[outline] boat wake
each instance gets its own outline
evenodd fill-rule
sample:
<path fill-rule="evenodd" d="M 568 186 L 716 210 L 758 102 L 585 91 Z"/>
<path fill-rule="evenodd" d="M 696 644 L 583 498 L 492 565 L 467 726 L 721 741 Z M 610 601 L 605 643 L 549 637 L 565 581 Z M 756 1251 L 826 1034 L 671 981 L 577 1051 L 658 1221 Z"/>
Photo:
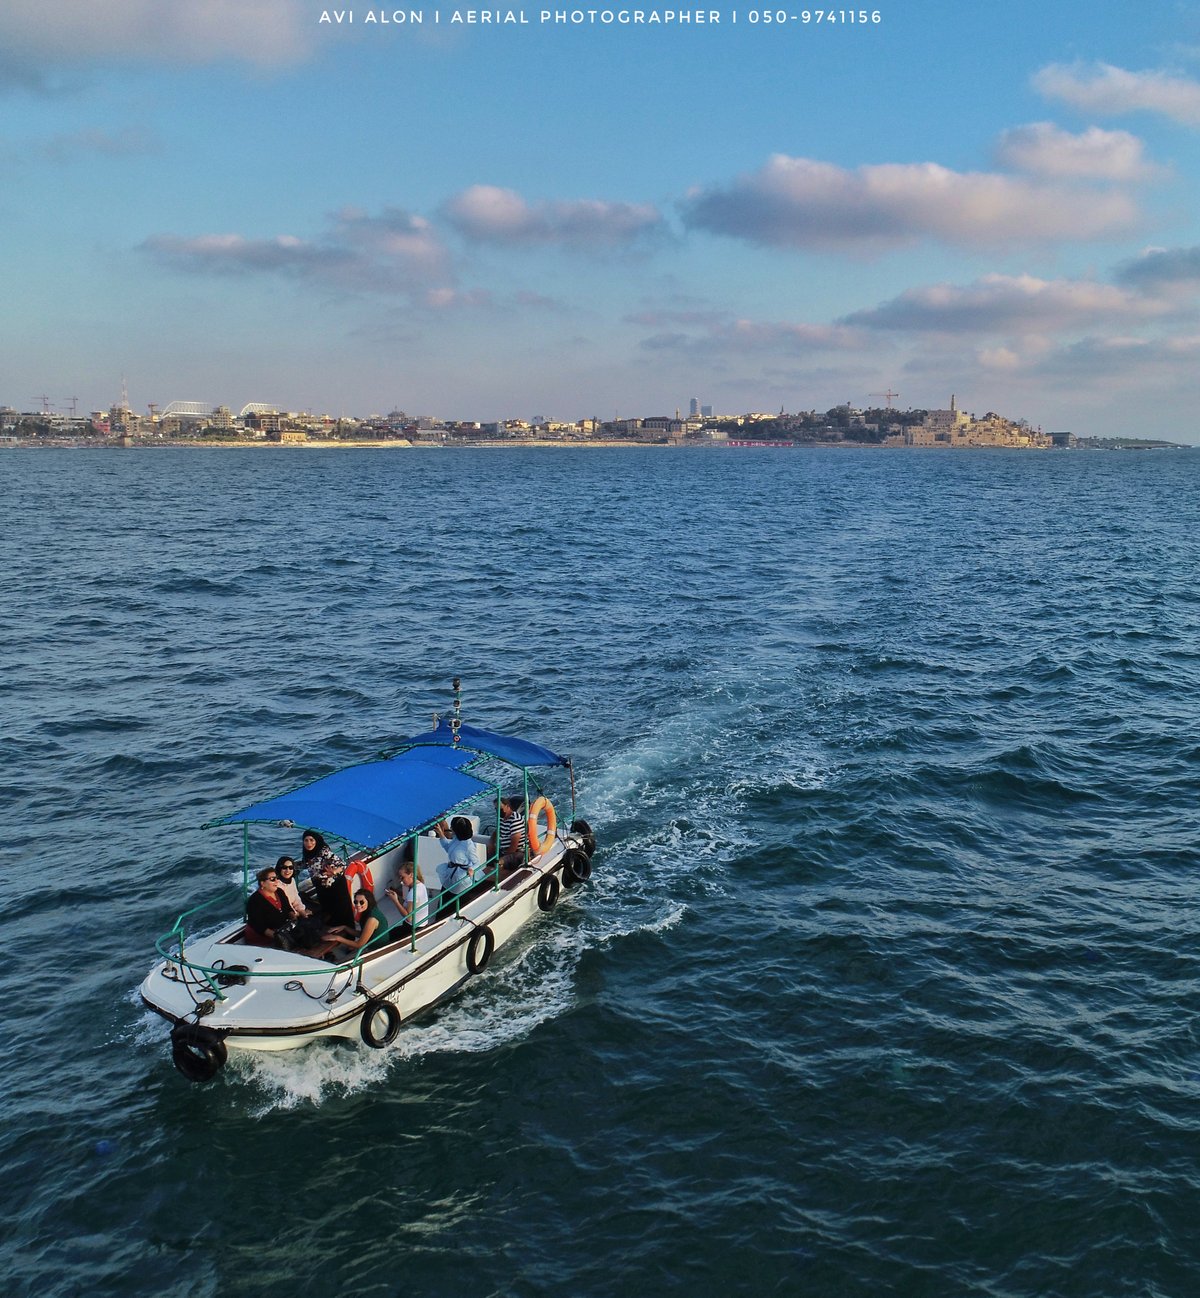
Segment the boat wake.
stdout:
<path fill-rule="evenodd" d="M 553 918 L 522 933 L 512 947 L 497 955 L 486 976 L 473 982 L 446 1003 L 416 1020 L 386 1048 L 372 1051 L 355 1043 L 319 1042 L 306 1049 L 276 1053 L 231 1052 L 226 1076 L 243 1079 L 261 1094 L 255 1114 L 319 1104 L 333 1097 L 353 1094 L 385 1081 L 394 1070 L 430 1055 L 488 1052 L 526 1037 L 540 1025 L 565 1013 L 573 1002 L 574 972 L 583 949 L 574 938 L 575 928 L 562 927 L 547 933 Z"/>
<path fill-rule="evenodd" d="M 584 956 L 641 933 L 661 933 L 684 921 L 691 908 L 728 893 L 728 865 L 755 846 L 745 806 L 760 791 L 743 779 L 746 736 L 771 726 L 752 692 L 740 694 L 725 682 L 714 686 L 698 704 L 656 717 L 653 727 L 619 754 L 591 768 L 595 773 L 580 786 L 578 801 L 601 838 L 594 875 L 586 888 L 565 897 L 553 914 L 530 926 L 498 955 L 484 976 L 467 984 L 454 997 L 413 1022 L 386 1049 L 372 1050 L 355 1042 L 319 1042 L 301 1050 L 282 1052 L 231 1052 L 224 1079 L 255 1091 L 257 1114 L 312 1105 L 355 1094 L 384 1083 L 398 1071 L 428 1056 L 489 1052 L 521 1040 L 570 1010 L 576 1000 L 577 969 Z M 823 780 L 819 762 L 800 748 L 780 755 L 788 783 L 812 788 Z"/>

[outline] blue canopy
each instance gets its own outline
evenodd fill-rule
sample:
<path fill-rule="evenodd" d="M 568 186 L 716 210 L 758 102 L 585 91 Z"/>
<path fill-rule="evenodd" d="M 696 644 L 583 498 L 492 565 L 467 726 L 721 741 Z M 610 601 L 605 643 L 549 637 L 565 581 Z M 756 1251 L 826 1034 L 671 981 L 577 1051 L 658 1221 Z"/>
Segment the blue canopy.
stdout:
<path fill-rule="evenodd" d="M 495 794 L 495 787 L 459 769 L 474 759 L 473 753 L 455 749 L 437 750 L 430 748 L 406 751 L 391 759 L 371 762 L 346 768 L 282 795 L 258 803 L 210 823 L 221 824 L 290 821 L 301 827 L 310 827 L 367 849 L 394 841 L 428 825 L 448 811 L 483 793 Z"/>
<path fill-rule="evenodd" d="M 539 745 L 523 740 L 501 735 L 463 723 L 459 727 L 459 748 L 496 757 L 518 767 L 565 766 L 569 764 L 567 759 Z M 453 746 L 453 733 L 449 720 L 443 718 L 434 730 L 407 740 L 404 747 L 409 750 L 421 745 L 440 747 Z"/>

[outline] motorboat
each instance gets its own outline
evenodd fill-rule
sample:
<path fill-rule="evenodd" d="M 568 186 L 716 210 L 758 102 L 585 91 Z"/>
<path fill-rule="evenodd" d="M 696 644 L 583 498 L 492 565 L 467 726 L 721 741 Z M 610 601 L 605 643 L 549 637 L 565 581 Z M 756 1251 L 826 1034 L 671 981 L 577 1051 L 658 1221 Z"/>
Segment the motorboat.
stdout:
<path fill-rule="evenodd" d="M 208 1081 L 226 1064 L 230 1051 L 284 1051 L 329 1038 L 349 1039 L 379 1050 L 391 1044 L 403 1026 L 485 972 L 494 954 L 528 924 L 553 910 L 564 891 L 588 880 L 596 841 L 588 823 L 576 817 L 574 777 L 570 759 L 532 742 L 462 723 L 456 694 L 454 715 L 374 758 L 220 817 L 203 827 L 242 826 L 242 882 L 183 912 L 155 945 L 159 958 L 139 988 L 144 1004 L 168 1021 L 173 1064 L 189 1081 Z M 279 830 L 291 830 L 286 846 L 295 848 L 298 827 L 317 832 L 349 864 L 339 884 L 351 893 L 370 886 L 388 927 L 359 951 L 317 955 L 265 942 L 247 923 L 247 904 L 255 888 L 250 828 L 257 837 L 269 828 L 279 849 Z M 457 815 L 467 818 L 482 861 L 466 881 L 450 886 L 443 825 Z M 500 802 L 520 798 L 525 842 L 505 862 L 482 824 L 500 822 Z M 415 863 L 428 891 L 428 904 L 413 910 L 408 923 L 387 888 L 404 862 Z M 569 828 L 561 828 L 551 795 L 556 780 L 570 801 Z"/>

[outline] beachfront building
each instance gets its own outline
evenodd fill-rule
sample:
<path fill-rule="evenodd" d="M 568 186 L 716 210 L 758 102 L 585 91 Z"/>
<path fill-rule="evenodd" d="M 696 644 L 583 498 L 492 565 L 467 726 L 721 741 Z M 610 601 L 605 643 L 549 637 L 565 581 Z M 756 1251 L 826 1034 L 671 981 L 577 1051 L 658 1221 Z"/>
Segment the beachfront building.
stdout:
<path fill-rule="evenodd" d="M 551 420 L 540 420 L 535 425 L 534 432 L 538 438 L 557 440 L 563 440 L 576 434 L 576 425 L 572 423 L 567 423 Z"/>
<path fill-rule="evenodd" d="M 142 420 L 127 404 L 117 403 L 109 409 L 109 429 L 112 434 L 132 434 L 140 431 Z"/>
<path fill-rule="evenodd" d="M 245 414 L 245 424 L 247 428 L 255 429 L 273 438 L 278 436 L 281 430 L 281 415 L 277 410 L 251 410 Z"/>
<path fill-rule="evenodd" d="M 682 434 L 685 425 L 677 417 L 661 416 L 646 417 L 642 422 L 642 426 L 646 433 L 663 434 Z"/>

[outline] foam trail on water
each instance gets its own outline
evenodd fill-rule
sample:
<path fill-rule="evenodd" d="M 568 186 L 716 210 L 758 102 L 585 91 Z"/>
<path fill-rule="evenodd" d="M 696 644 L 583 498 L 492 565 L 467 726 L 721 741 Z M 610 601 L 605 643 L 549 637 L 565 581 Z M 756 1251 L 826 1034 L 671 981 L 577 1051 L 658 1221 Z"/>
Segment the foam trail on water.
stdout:
<path fill-rule="evenodd" d="M 256 1082 L 274 1087 L 276 1104 L 287 1106 L 372 1084 L 392 1066 L 438 1053 L 483 1052 L 520 1040 L 573 1005 L 575 971 L 583 954 L 643 932 L 665 932 L 682 921 L 690 908 L 672 890 L 679 877 L 697 878 L 697 861 L 720 865 L 754 843 L 740 820 L 741 799 L 727 792 L 739 760 L 738 733 L 746 723 L 745 706 L 720 690 L 707 707 L 669 715 L 653 732 L 601 767 L 584 792 L 585 814 L 601 833 L 595 871 L 587 888 L 564 896 L 558 914 L 532 923 L 498 956 L 486 976 L 470 983 L 433 1015 L 402 1030 L 393 1045 L 357 1067 L 349 1050 L 314 1065 L 269 1057 L 255 1069 Z M 701 884 L 706 893 L 722 895 L 726 890 L 721 870 Z M 701 773 L 693 784 L 681 791 L 676 783 L 680 768 Z M 625 820 L 639 825 L 639 832 L 620 828 Z M 612 824 L 617 836 L 607 841 L 603 831 Z"/>
<path fill-rule="evenodd" d="M 230 1056 L 230 1067 L 262 1093 L 256 1113 L 320 1103 L 331 1096 L 351 1094 L 385 1081 L 394 1070 L 416 1059 L 441 1053 L 482 1053 L 528 1036 L 541 1024 L 564 1013 L 573 1001 L 573 974 L 582 950 L 570 933 L 537 923 L 524 930 L 496 959 L 485 976 L 471 982 L 447 1004 L 403 1029 L 391 1046 L 376 1051 L 363 1045 L 318 1043 L 295 1051 L 253 1054 L 238 1052 Z"/>
<path fill-rule="evenodd" d="M 396 1068 L 438 1053 L 481 1053 L 518 1041 L 569 1010 L 573 1002 L 575 972 L 583 954 L 643 932 L 666 932 L 684 919 L 690 905 L 675 894 L 682 877 L 709 897 L 726 895 L 725 865 L 755 842 L 743 816 L 744 798 L 759 788 L 742 770 L 742 735 L 766 725 L 756 694 L 744 698 L 723 679 L 712 686 L 701 703 L 664 716 L 636 742 L 600 766 L 581 789 L 581 812 L 599 833 L 596 869 L 587 888 L 566 894 L 556 914 L 532 922 L 496 958 L 485 976 L 470 982 L 444 1006 L 404 1027 L 390 1047 L 376 1051 L 356 1042 L 321 1042 L 289 1052 L 231 1052 L 226 1076 L 256 1092 L 256 1114 L 317 1104 L 385 1083 Z M 782 779 L 813 787 L 822 779 L 820 763 L 788 727 L 780 727 Z M 146 1031 L 158 1043 L 161 1024 L 148 1015 Z"/>
<path fill-rule="evenodd" d="M 318 1042 L 296 1050 L 281 1052 L 231 1052 L 226 1072 L 232 1078 L 243 1080 L 259 1093 L 257 1102 L 251 1110 L 252 1116 L 262 1116 L 272 1111 L 292 1109 L 307 1105 L 316 1106 L 332 1096 L 353 1094 L 386 1080 L 389 1066 L 386 1052 L 339 1042 Z"/>

